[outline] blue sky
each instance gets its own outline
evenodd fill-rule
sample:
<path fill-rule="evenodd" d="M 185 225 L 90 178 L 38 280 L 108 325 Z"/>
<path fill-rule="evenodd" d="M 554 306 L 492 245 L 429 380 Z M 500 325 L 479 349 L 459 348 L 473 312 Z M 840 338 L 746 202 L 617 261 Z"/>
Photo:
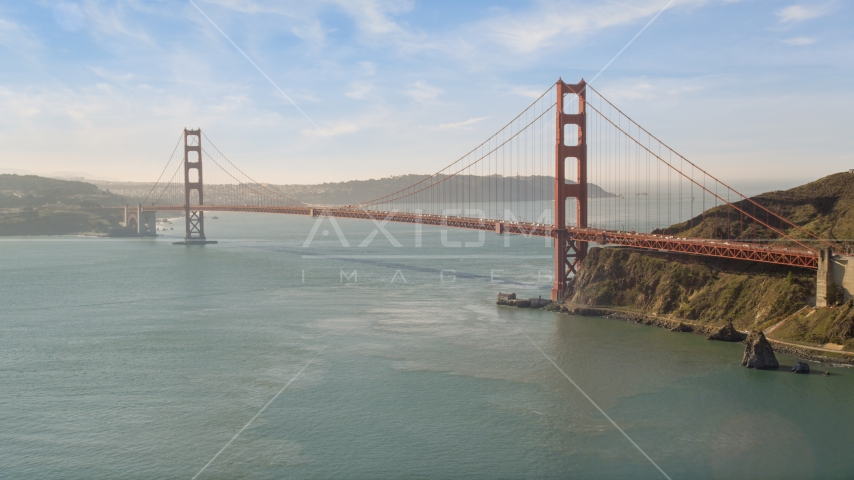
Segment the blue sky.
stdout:
<path fill-rule="evenodd" d="M 570 82 L 593 77 L 668 1 L 636 0 L 631 2 L 577 1 L 255 0 L 195 0 L 198 4 L 315 123 L 300 113 L 186 0 L 10 1 L 0 5 L 0 169 L 43 173 L 70 171 L 134 181 L 155 180 L 184 127 L 200 127 L 234 161 L 254 177 L 276 183 L 310 183 L 437 171 L 485 139 L 560 77 Z M 854 91 L 854 4 L 842 1 L 813 2 L 676 0 L 594 83 L 598 90 L 675 149 L 728 182 L 786 187 L 854 166 Z"/>

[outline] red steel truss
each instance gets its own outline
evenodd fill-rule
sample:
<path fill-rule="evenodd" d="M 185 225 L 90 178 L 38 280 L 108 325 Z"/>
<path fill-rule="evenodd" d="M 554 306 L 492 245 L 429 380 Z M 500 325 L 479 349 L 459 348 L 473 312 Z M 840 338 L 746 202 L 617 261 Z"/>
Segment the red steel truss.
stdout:
<path fill-rule="evenodd" d="M 669 236 L 575 227 L 567 227 L 559 231 L 554 225 L 499 221 L 465 217 L 411 214 L 407 213 L 364 210 L 352 207 L 293 207 L 221 205 L 202 205 L 195 207 L 202 211 L 270 213 L 342 218 L 385 220 L 401 223 L 441 226 L 474 230 L 492 231 L 498 234 L 513 234 L 542 237 L 561 238 L 574 242 L 590 242 L 602 245 L 614 245 L 669 252 L 769 263 L 801 268 L 818 269 L 818 253 L 810 250 L 777 246 L 760 245 L 734 240 L 725 241 L 684 238 Z M 183 211 L 185 206 L 144 206 L 142 211 Z"/>

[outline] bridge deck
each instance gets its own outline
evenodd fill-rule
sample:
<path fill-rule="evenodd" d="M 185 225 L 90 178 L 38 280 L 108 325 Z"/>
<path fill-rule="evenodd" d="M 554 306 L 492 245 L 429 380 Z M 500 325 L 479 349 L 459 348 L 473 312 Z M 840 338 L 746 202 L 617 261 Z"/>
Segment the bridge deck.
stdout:
<path fill-rule="evenodd" d="M 818 269 L 818 253 L 811 250 L 750 244 L 735 240 L 728 241 L 690 238 L 586 228 L 565 227 L 571 239 L 606 245 L 617 245 L 644 249 L 713 257 L 736 259 L 811 269 Z M 406 213 L 364 210 L 351 207 L 274 207 L 227 205 L 205 205 L 192 207 L 200 211 L 272 213 L 376 220 L 449 227 L 542 237 L 555 237 L 555 229 L 553 225 L 472 218 L 468 217 L 410 214 Z M 144 206 L 142 211 L 184 211 L 184 206 Z"/>

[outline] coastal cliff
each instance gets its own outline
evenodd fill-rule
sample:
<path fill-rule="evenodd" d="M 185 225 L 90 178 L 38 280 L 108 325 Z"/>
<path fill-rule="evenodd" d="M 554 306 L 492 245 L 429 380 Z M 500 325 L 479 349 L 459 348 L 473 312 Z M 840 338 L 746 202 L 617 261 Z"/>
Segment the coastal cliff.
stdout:
<path fill-rule="evenodd" d="M 730 322 L 739 330 L 762 329 L 803 308 L 814 293 L 815 287 L 814 273 L 810 271 L 741 261 L 615 248 L 593 248 L 589 253 L 578 276 L 570 280 L 567 286 L 566 304 L 577 307 L 618 309 L 628 313 L 635 312 L 677 322 L 684 321 L 719 328 Z"/>
<path fill-rule="evenodd" d="M 764 332 L 776 350 L 816 361 L 840 364 L 854 364 L 854 301 L 830 308 L 811 307 L 815 292 L 815 275 L 812 271 L 758 263 L 621 248 L 592 248 L 578 276 L 570 280 L 567 286 L 568 296 L 564 302 L 547 306 L 547 310 L 576 315 L 606 317 L 669 329 L 676 332 L 690 332 L 728 341 L 742 341 L 745 335 L 741 332 Z"/>
<path fill-rule="evenodd" d="M 578 276 L 569 282 L 565 304 L 557 308 L 566 313 L 604 315 L 646 324 L 710 335 L 716 333 L 730 321 L 739 332 L 762 330 L 777 350 L 816 359 L 854 363 L 854 305 L 854 301 L 839 300 L 829 307 L 815 308 L 816 276 L 815 271 L 733 260 L 614 248 L 596 248 L 585 260 Z M 854 246 L 854 172 L 840 172 L 788 190 L 768 192 L 752 197 L 753 201 L 789 219 L 795 224 L 824 238 L 833 239 L 841 252 Z M 725 206 L 717 206 L 692 219 L 655 232 L 689 237 L 782 240 L 778 235 L 748 219 L 730 217 Z M 794 238 L 801 238 L 803 233 L 792 227 L 785 233 Z"/>

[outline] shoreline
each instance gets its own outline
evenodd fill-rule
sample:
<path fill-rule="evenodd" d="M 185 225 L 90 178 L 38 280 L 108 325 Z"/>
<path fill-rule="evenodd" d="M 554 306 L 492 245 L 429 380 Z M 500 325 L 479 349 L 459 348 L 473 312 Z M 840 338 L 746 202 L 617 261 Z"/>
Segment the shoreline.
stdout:
<path fill-rule="evenodd" d="M 558 304 L 552 303 L 541 310 L 570 315 L 615 319 L 637 324 L 662 328 L 678 333 L 692 333 L 708 337 L 719 330 L 721 326 L 714 326 L 686 320 L 666 317 L 660 317 L 654 314 L 649 314 L 606 307 L 592 307 L 576 305 Z M 805 347 L 796 346 L 790 343 L 768 338 L 772 344 L 775 352 L 781 352 L 798 358 L 832 366 L 850 367 L 854 366 L 854 354 L 840 352 L 839 357 L 832 357 L 820 354 L 815 350 Z"/>

